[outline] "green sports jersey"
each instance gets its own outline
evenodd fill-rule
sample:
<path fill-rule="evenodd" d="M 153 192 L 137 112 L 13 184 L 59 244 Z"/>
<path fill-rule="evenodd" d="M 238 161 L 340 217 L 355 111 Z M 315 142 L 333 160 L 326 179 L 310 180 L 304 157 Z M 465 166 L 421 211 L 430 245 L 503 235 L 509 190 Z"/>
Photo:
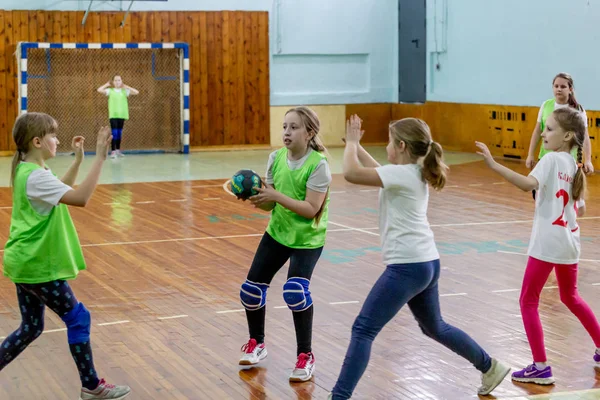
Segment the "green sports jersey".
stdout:
<path fill-rule="evenodd" d="M 48 215 L 41 215 L 32 206 L 27 196 L 27 180 L 33 171 L 42 167 L 36 164 L 23 162 L 17 166 L 13 190 L 13 205 L 9 237 L 5 247 L 3 260 L 4 274 L 16 283 L 26 283 L 30 284 L 43 283 L 58 280 L 66 280 L 75 278 L 80 270 L 84 270 L 86 266 L 78 236 L 66 205 L 62 204 L 56 205 Z"/>
<path fill-rule="evenodd" d="M 109 116 L 110 119 L 122 119 L 129 120 L 128 103 L 128 98 L 126 89 L 122 88 L 120 90 L 116 90 L 113 88 L 109 88 L 108 102 Z"/>
<path fill-rule="evenodd" d="M 545 128 L 547 118 L 550 116 L 555 109 L 556 105 L 556 99 L 550 99 L 545 101 L 542 107 L 542 116 L 540 124 L 540 129 L 542 133 Z M 551 151 L 544 148 L 542 143 L 539 154 L 538 159 L 541 159 L 543 156 Z M 575 160 L 577 160 L 577 145 L 570 151 Z"/>
<path fill-rule="evenodd" d="M 319 223 L 314 219 L 305 218 L 278 204 L 274 207 L 270 221 L 267 228 L 267 233 L 280 243 L 290 248 L 309 249 L 323 247 L 325 242 L 328 218 L 328 211 L 329 197 L 327 195 Z M 304 201 L 306 197 L 308 179 L 325 156 L 317 151 L 312 151 L 302 166 L 295 170 L 291 170 L 287 163 L 288 150 L 284 147 L 277 152 L 272 168 L 274 186 L 276 190 L 293 199 Z"/>

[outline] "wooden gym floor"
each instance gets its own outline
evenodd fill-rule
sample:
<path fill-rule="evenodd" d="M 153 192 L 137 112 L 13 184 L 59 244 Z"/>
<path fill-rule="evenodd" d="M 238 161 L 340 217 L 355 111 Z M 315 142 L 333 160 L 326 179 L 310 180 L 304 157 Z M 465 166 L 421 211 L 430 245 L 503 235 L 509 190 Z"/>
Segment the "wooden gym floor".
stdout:
<path fill-rule="evenodd" d="M 351 326 L 371 286 L 383 270 L 377 226 L 377 191 L 346 183 L 340 175 L 335 175 L 332 187 L 329 232 L 325 250 L 310 285 L 315 301 L 313 348 L 318 362 L 313 382 L 291 385 L 287 378 L 295 362 L 295 340 L 291 314 L 282 300 L 283 269 L 275 278 L 268 295 L 267 338 L 269 356 L 259 368 L 243 369 L 236 364 L 247 335 L 245 315 L 239 302 L 239 291 L 269 216 L 236 200 L 223 190 L 224 179 L 100 185 L 87 209 L 71 208 L 89 266 L 72 285 L 78 298 L 92 311 L 94 356 L 99 374 L 111 382 L 128 384 L 134 389 L 129 399 L 325 399 L 336 380 L 350 338 Z M 493 355 L 516 369 L 532 362 L 521 321 L 518 300 L 534 204 L 530 194 L 507 185 L 477 161 L 452 166 L 449 185 L 442 193 L 432 193 L 428 212 L 442 258 L 441 299 L 445 320 L 467 331 Z M 474 399 L 480 376 L 467 362 L 421 334 L 408 309 L 403 309 L 376 339 L 370 364 L 355 392 L 355 399 Z M 550 388 L 513 383 L 507 378 L 488 399 L 600 399 L 600 386 L 592 358 L 595 347 L 583 328 L 560 302 L 553 274 L 542 296 L 541 309 L 548 353 L 558 383 Z M 0 399 L 47 400 L 76 399 L 79 377 L 70 357 L 63 322 L 48 311 L 45 333 L 0 374 Z M 589 180 L 588 213 L 581 221 L 582 241 L 579 287 L 584 297 L 600 315 L 600 208 L 594 200 L 600 193 L 600 180 L 595 176 Z M 0 280 L 0 337 L 11 333 L 20 323 L 14 287 L 5 277 Z M 0 241 L 5 244 L 10 220 L 10 189 L 0 187 Z M 506 162 L 510 167 L 525 172 L 523 163 Z"/>

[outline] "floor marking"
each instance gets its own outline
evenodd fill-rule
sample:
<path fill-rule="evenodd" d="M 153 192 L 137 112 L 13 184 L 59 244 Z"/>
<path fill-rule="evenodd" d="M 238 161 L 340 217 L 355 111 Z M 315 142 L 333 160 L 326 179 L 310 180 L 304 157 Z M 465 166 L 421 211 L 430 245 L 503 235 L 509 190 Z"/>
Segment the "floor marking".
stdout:
<path fill-rule="evenodd" d="M 549 400 L 564 400 L 573 399 L 572 395 L 576 395 L 590 393 L 600 393 L 600 389 L 587 389 L 583 390 L 576 391 L 556 392 L 552 392 L 545 394 L 529 395 L 525 395 L 506 397 L 498 397 L 497 400 L 534 400 L 538 399 Z M 563 398 L 563 396 L 571 396 L 567 398 Z"/>
<path fill-rule="evenodd" d="M 462 296 L 466 296 L 469 294 L 465 293 L 451 293 L 449 294 L 442 294 L 438 296 L 441 297 L 445 297 Z"/>
<path fill-rule="evenodd" d="M 500 290 L 495 290 L 491 292 L 493 293 L 502 293 L 511 292 L 520 291 L 520 289 L 504 289 Z"/>
<path fill-rule="evenodd" d="M 215 313 L 220 314 L 231 313 L 238 312 L 242 312 L 246 310 L 244 309 L 235 309 L 237 310 L 232 310 L 218 311 Z"/>
<path fill-rule="evenodd" d="M 141 241 L 121 242 L 112 242 L 89 244 L 84 244 L 80 247 L 96 247 L 115 246 L 158 243 L 175 242 L 195 241 L 206 240 L 214 240 L 229 239 L 253 237 L 262 237 L 265 233 L 258 233 L 254 234 L 248 234 L 234 235 L 218 236 L 200 237 L 165 239 L 161 239 Z M 343 229 L 329 229 L 328 232 L 342 232 L 355 231 L 355 228 L 347 228 Z M 0 253 L 5 251 L 0 249 Z M 366 228 L 369 229 L 378 229 L 376 228 Z"/>
<path fill-rule="evenodd" d="M 346 191 L 330 191 L 330 194 L 333 194 L 346 193 Z"/>
<path fill-rule="evenodd" d="M 103 205 L 118 205 L 123 203 L 117 202 L 112 202 L 110 203 L 103 203 Z"/>
<path fill-rule="evenodd" d="M 362 189 L 364 190 L 360 190 L 360 192 L 373 192 L 381 190 L 379 189 Z"/>
<path fill-rule="evenodd" d="M 13 207 L 11 206 L 4 206 L 0 207 L 0 209 L 10 209 Z"/>
<path fill-rule="evenodd" d="M 219 200 L 222 198 L 218 197 L 214 197 L 216 198 L 205 198 L 202 200 L 208 201 Z"/>
<path fill-rule="evenodd" d="M 188 317 L 188 315 L 177 315 L 173 316 L 163 317 L 158 317 L 159 320 L 166 320 L 182 318 Z"/>
<path fill-rule="evenodd" d="M 457 188 L 460 186 L 456 185 L 448 185 L 444 186 L 444 188 Z"/>
<path fill-rule="evenodd" d="M 478 184 L 470 184 L 467 186 L 474 187 L 479 187 L 484 185 L 480 183 Z"/>
<path fill-rule="evenodd" d="M 131 322 L 128 320 L 121 320 L 123 321 L 118 321 L 105 323 L 97 324 L 97 326 L 108 326 L 121 324 L 125 324 Z"/>
<path fill-rule="evenodd" d="M 223 185 L 221 184 L 214 184 L 212 185 L 194 185 L 190 187 L 193 188 L 205 188 L 216 187 L 220 187 Z"/>
<path fill-rule="evenodd" d="M 231 191 L 229 188 L 230 184 L 229 186 L 231 180 L 230 179 L 226 181 L 225 181 L 222 186 L 223 190 L 232 196 L 235 196 Z"/>
<path fill-rule="evenodd" d="M 188 200 L 186 199 L 171 199 L 173 200 L 169 200 L 169 202 L 184 202 Z"/>
<path fill-rule="evenodd" d="M 524 256 L 528 256 L 526 253 L 514 252 L 509 251 L 497 250 L 498 253 L 511 254 Z M 600 260 L 596 259 L 586 259 L 580 258 L 579 261 L 594 262 L 600 262 Z"/>
<path fill-rule="evenodd" d="M 136 204 L 151 204 L 156 202 L 154 201 L 140 201 L 138 202 L 134 203 Z"/>
<path fill-rule="evenodd" d="M 495 182 L 491 184 L 495 185 L 502 185 L 507 183 L 505 182 Z"/>
<path fill-rule="evenodd" d="M 43 331 L 43 333 L 51 333 L 58 332 L 67 331 L 67 328 L 61 328 L 57 329 L 47 330 Z"/>
<path fill-rule="evenodd" d="M 328 221 L 328 223 L 334 225 L 344 228 L 356 231 L 365 233 L 370 235 L 379 236 L 380 236 L 378 233 L 372 232 L 362 229 L 349 227 L 349 226 L 344 225 L 330 221 Z"/>
<path fill-rule="evenodd" d="M 246 309 L 236 309 L 232 310 L 228 310 L 218 311 L 215 313 L 220 314 L 233 313 L 246 311 L 244 310 Z M 328 303 L 331 305 L 352 304 L 355 304 L 360 302 L 358 301 L 344 301 L 340 302 L 336 302 Z M 286 306 L 274 306 L 273 309 L 284 309 L 288 308 L 287 304 Z"/>

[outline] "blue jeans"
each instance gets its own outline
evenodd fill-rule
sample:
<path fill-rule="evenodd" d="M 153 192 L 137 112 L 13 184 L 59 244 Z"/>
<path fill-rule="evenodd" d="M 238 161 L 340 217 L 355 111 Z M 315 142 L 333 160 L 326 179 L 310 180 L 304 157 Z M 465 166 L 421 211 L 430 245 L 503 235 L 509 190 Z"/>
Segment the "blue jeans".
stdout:
<path fill-rule="evenodd" d="M 369 363 L 372 343 L 379 332 L 401 309 L 407 303 L 424 334 L 440 343 L 469 361 L 482 373 L 487 372 L 491 367 L 491 358 L 473 339 L 460 329 L 446 323 L 442 318 L 440 311 L 438 284 L 440 273 L 440 263 L 438 259 L 430 262 L 388 265 L 370 292 L 359 315 L 353 324 L 351 341 L 337 382 L 333 390 L 333 400 L 349 399 Z"/>

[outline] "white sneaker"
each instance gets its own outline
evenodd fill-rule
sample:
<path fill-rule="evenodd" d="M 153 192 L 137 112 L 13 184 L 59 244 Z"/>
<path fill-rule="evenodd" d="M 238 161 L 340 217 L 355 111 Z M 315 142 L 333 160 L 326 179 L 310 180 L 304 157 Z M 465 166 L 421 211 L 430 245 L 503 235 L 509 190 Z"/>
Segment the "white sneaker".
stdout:
<path fill-rule="evenodd" d="M 301 353 L 298 357 L 297 362 L 294 369 L 291 374 L 289 380 L 293 382 L 305 382 L 310 380 L 314 372 L 315 366 L 315 358 L 313 353 Z"/>
<path fill-rule="evenodd" d="M 509 372 L 510 372 L 510 368 L 502 364 L 495 359 L 492 359 L 492 364 L 490 369 L 486 373 L 482 374 L 482 384 L 480 388 L 479 386 L 478 393 L 480 395 L 487 395 L 493 391 L 504 379 Z"/>
<path fill-rule="evenodd" d="M 111 151 L 111 155 L 109 156 L 113 159 L 116 159 L 117 158 L 117 154 L 116 151 Z"/>
<path fill-rule="evenodd" d="M 119 400 L 123 399 L 129 395 L 131 391 L 130 387 L 126 386 L 120 386 L 108 384 L 104 379 L 101 379 L 97 389 L 91 390 L 84 388 L 81 389 L 80 400 Z"/>
<path fill-rule="evenodd" d="M 117 153 L 118 157 L 124 157 L 124 154 L 119 150 L 117 150 Z"/>
<path fill-rule="evenodd" d="M 259 362 L 267 357 L 267 350 L 264 342 L 259 345 L 255 339 L 250 339 L 242 348 L 243 353 L 238 365 L 254 365 L 259 363 Z"/>

